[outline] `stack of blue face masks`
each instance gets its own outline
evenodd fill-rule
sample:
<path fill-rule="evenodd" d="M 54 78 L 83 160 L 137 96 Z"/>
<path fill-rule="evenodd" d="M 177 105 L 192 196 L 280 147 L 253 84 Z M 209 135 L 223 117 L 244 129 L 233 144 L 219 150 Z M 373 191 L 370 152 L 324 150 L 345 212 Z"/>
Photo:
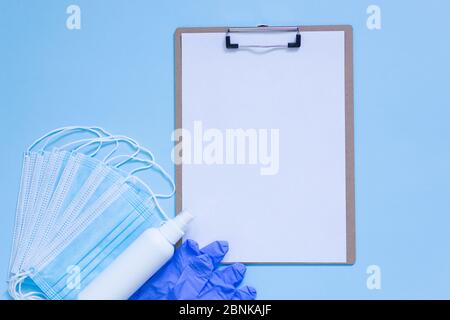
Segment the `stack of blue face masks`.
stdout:
<path fill-rule="evenodd" d="M 153 154 L 128 137 L 112 135 L 100 128 L 92 127 L 66 127 L 52 131 L 34 142 L 24 155 L 20 190 L 18 199 L 10 262 L 9 293 L 13 299 L 76 299 L 79 292 L 103 270 L 144 230 L 151 227 L 159 227 L 167 218 L 159 206 L 157 199 L 171 197 L 174 192 L 174 183 L 167 174 L 155 161 Z M 156 194 L 135 174 L 141 170 L 156 169 L 170 182 L 172 189 L 169 194 Z M 39 290 L 26 290 L 23 284 L 31 281 L 37 286 Z M 118 154 L 122 143 L 128 145 L 129 152 L 123 154 Z M 125 168 L 132 163 L 141 165 L 130 171 Z M 66 139 L 66 144 L 57 146 L 57 141 Z M 104 150 L 108 150 L 108 154 L 100 156 Z"/>

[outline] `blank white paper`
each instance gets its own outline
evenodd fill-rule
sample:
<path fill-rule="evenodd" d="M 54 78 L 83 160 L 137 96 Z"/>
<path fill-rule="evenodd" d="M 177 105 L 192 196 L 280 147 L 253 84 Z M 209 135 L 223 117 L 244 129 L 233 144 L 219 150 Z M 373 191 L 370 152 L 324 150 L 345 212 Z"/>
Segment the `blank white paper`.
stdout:
<path fill-rule="evenodd" d="M 277 175 L 261 175 L 259 164 L 233 165 L 182 165 L 182 207 L 196 215 L 185 238 L 191 238 L 204 245 L 216 240 L 227 240 L 231 246 L 224 262 L 327 263 L 345 263 L 347 259 L 346 239 L 345 109 L 344 31 L 302 31 L 302 46 L 298 49 L 281 49 L 264 53 L 247 50 L 227 50 L 224 45 L 225 33 L 182 33 L 182 127 L 192 132 L 194 121 L 202 121 L 203 129 L 216 128 L 222 130 L 229 128 L 279 129 L 279 170 Z M 253 34 L 233 34 L 231 42 L 269 44 L 294 41 L 295 33 Z"/>

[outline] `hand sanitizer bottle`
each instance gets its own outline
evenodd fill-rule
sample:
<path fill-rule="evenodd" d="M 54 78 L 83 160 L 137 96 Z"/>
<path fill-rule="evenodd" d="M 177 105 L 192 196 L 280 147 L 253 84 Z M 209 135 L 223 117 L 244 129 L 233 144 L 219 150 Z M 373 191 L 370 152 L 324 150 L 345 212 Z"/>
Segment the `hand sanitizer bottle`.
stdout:
<path fill-rule="evenodd" d="M 179 214 L 173 219 L 166 221 L 160 228 L 150 228 L 146 230 L 126 249 L 78 295 L 78 299 L 83 300 L 126 300 L 138 289 L 171 258 L 174 252 L 174 245 L 184 236 L 188 223 L 194 218 L 189 212 L 185 211 Z"/>

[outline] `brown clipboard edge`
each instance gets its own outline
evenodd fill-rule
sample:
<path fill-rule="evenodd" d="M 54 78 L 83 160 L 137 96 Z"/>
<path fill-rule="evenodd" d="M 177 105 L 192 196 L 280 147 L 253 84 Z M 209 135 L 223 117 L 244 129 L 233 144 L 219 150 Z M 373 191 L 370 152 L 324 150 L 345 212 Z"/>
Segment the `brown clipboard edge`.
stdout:
<path fill-rule="evenodd" d="M 355 175 L 354 146 L 354 98 L 353 75 L 353 27 L 350 25 L 319 25 L 315 26 L 299 26 L 300 32 L 305 31 L 344 31 L 345 65 L 345 126 L 346 148 L 346 238 L 347 260 L 345 263 L 323 262 L 240 262 L 249 265 L 353 265 L 356 259 L 355 230 Z M 176 81 L 175 88 L 175 123 L 176 129 L 182 129 L 182 38 L 182 33 L 226 33 L 229 27 L 182 27 L 175 30 L 175 77 Z M 175 179 L 176 187 L 176 209 L 177 215 L 182 209 L 182 164 L 176 165 L 176 175 Z"/>

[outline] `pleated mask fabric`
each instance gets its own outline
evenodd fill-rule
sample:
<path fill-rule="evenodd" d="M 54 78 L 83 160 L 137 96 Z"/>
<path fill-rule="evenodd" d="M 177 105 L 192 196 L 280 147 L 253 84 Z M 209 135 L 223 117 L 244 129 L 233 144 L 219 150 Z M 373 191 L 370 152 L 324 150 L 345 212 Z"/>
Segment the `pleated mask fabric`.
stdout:
<path fill-rule="evenodd" d="M 14 299 L 76 299 L 79 292 L 85 287 L 102 271 L 136 238 L 146 229 L 160 226 L 167 218 L 158 203 L 158 199 L 171 197 L 174 193 L 174 183 L 167 173 L 155 162 L 153 154 L 129 137 L 111 135 L 99 127 L 69 127 L 55 130 L 35 142 L 28 150 L 24 157 L 11 255 L 9 293 Z M 143 170 L 158 170 L 169 182 L 172 188 L 170 194 L 155 194 L 152 189 L 135 174 Z M 70 132 L 93 133 L 93 138 L 76 140 L 66 145 L 47 150 L 48 141 L 40 150 L 34 151 L 35 146 L 49 139 L 56 139 Z M 134 148 L 131 153 L 114 156 L 119 143 L 126 143 Z M 22 284 L 30 279 L 39 287 L 40 292 L 22 290 Z M 96 156 L 104 146 L 112 144 L 116 146 L 105 158 Z M 129 172 L 123 168 L 130 162 L 142 163 L 140 167 Z M 96 149 L 87 153 L 82 150 L 91 145 L 97 145 Z M 117 164 L 117 159 L 125 159 Z"/>

